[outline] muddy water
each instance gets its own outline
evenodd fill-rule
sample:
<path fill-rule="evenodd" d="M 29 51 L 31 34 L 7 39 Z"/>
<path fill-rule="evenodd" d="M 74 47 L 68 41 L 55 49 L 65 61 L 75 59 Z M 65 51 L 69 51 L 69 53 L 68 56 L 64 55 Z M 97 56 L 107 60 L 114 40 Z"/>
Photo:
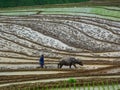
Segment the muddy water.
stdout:
<path fill-rule="evenodd" d="M 26 60 L 22 59 L 24 60 L 20 59 L 16 59 L 12 58 L 13 59 L 7 58 L 1 58 L 0 56 L 0 62 L 9 62 L 7 63 L 12 62 L 37 62 L 39 61 L 31 60 Z"/>
<path fill-rule="evenodd" d="M 35 75 L 48 74 L 53 74 L 62 73 L 66 73 L 62 71 L 23 71 L 21 72 L 0 72 L 0 76 L 5 76 L 18 75 Z"/>
<path fill-rule="evenodd" d="M 96 69 L 106 67 L 112 66 L 110 65 L 85 65 L 82 67 L 80 68 L 89 69 L 87 70 L 92 69 Z"/>
<path fill-rule="evenodd" d="M 0 69 L 33 69 L 39 67 L 39 64 L 0 64 Z"/>
<path fill-rule="evenodd" d="M 40 67 L 39 66 L 39 64 L 0 64 L 0 69 L 4 69 L 2 70 L 7 69 L 22 69 L 20 68 L 25 69 L 32 69 Z M 80 68 L 81 69 L 96 69 L 98 68 L 107 67 L 111 65 L 87 65 L 81 66 L 77 65 L 78 69 Z M 50 69 L 54 68 L 52 69 L 57 68 L 57 64 L 46 64 L 45 67 L 48 68 L 52 68 Z M 69 68 L 69 66 L 64 66 L 61 68 Z M 72 68 L 74 68 L 73 65 Z"/>
<path fill-rule="evenodd" d="M 118 68 L 117 68 L 106 71 L 106 73 L 120 73 L 120 67 Z"/>

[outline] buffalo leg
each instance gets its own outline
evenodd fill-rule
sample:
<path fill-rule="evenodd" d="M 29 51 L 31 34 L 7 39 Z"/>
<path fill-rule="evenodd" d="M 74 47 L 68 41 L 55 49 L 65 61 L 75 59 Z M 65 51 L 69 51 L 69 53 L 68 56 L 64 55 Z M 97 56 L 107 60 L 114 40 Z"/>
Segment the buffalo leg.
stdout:
<path fill-rule="evenodd" d="M 75 64 L 72 65 L 76 68 L 77 68 Z"/>
<path fill-rule="evenodd" d="M 69 67 L 70 69 L 72 65 L 70 65 Z"/>
<path fill-rule="evenodd" d="M 60 65 L 60 67 L 61 69 L 63 65 Z"/>
<path fill-rule="evenodd" d="M 58 68 L 60 68 L 60 65 L 58 63 Z"/>

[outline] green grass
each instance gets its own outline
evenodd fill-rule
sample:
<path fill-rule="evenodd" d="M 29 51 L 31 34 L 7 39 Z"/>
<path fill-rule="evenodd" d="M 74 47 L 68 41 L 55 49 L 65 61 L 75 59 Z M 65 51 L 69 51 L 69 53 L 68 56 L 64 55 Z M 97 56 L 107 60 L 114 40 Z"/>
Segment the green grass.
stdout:
<path fill-rule="evenodd" d="M 71 77 L 68 81 L 68 83 L 76 83 L 76 79 L 72 78 Z"/>
<path fill-rule="evenodd" d="M 108 16 L 120 18 L 120 11 L 108 10 L 101 8 L 93 8 L 91 12 L 92 13 L 93 13 L 104 16 Z"/>
<path fill-rule="evenodd" d="M 97 7 L 72 7 L 66 8 L 68 7 L 60 8 L 42 8 L 38 7 L 34 8 L 35 7 L 31 8 L 33 7 L 27 8 L 16 8 L 8 9 L 10 8 L 6 9 L 1 9 L 0 11 L 0 15 L 30 15 L 37 14 L 39 12 L 40 12 L 39 14 L 61 14 L 72 15 L 76 15 L 89 16 L 98 17 L 108 19 L 115 20 L 119 21 L 120 19 L 120 11 L 118 9 L 120 9 L 119 7 L 111 7 L 112 8 L 116 8 L 114 9 L 118 8 L 116 9 L 118 10 L 110 9 L 112 10 L 106 8 L 110 8 L 110 7 L 105 7 L 106 6 L 101 7 L 103 6 L 99 6 Z"/>
<path fill-rule="evenodd" d="M 74 13 L 72 14 L 76 13 L 80 13 L 78 14 L 82 13 L 89 14 L 93 14 L 97 15 L 106 16 L 120 18 L 120 11 L 109 10 L 101 8 L 95 7 L 74 7 L 70 8 L 49 8 L 41 9 L 41 12 L 42 10 L 44 14 L 47 13 L 45 14 L 50 13 L 48 14 L 52 13 L 50 14 L 54 13 L 58 14 L 56 13 L 61 14 L 59 13 L 64 14 L 68 14 L 66 13 L 70 14 L 68 13 Z"/>

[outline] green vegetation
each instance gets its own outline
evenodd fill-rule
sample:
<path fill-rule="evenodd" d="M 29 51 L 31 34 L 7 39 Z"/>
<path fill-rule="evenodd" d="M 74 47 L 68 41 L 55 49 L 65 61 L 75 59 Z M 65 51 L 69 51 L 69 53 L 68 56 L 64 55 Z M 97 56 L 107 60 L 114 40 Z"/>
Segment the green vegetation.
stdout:
<path fill-rule="evenodd" d="M 34 87 L 32 83 L 32 86 L 28 85 L 26 86 L 28 87 L 21 87 L 23 88 L 17 87 L 13 86 L 15 87 L 8 87 L 7 90 L 119 90 L 120 88 L 120 84 L 114 81 L 109 81 L 109 85 L 107 80 L 107 82 L 102 81 L 98 82 L 93 82 L 95 81 L 91 82 L 83 82 L 83 84 L 77 83 L 77 80 L 75 79 L 71 79 L 73 78 L 69 79 L 69 80 L 54 84 L 52 84 L 52 81 L 49 85 L 47 84 L 43 84 L 45 85 L 41 87 L 40 85 L 42 85 L 42 84 L 35 86 Z M 5 88 L 4 90 L 6 90 Z"/>
<path fill-rule="evenodd" d="M 76 83 L 76 79 L 72 78 L 71 77 L 68 81 L 68 83 Z"/>
<path fill-rule="evenodd" d="M 71 3 L 75 3 L 79 2 L 90 1 L 88 0 L 0 0 L 0 7 L 13 7 L 22 6 L 26 6 L 39 5 L 52 4 L 60 4 Z"/>
<path fill-rule="evenodd" d="M 81 13 L 84 13 L 90 15 L 88 14 L 98 15 L 112 17 L 120 18 L 120 12 L 118 11 L 113 10 L 109 10 L 98 7 L 73 7 L 71 8 L 49 8 L 41 9 L 42 13 L 41 11 L 41 14 L 58 14 L 56 13 L 61 14 L 70 14 L 81 15 Z"/>
<path fill-rule="evenodd" d="M 35 7 L 19 8 L 15 8 L 1 9 L 0 11 L 0 15 L 26 15 L 41 14 L 60 14 L 73 15 L 88 16 L 90 16 L 102 18 L 113 20 L 120 21 L 120 7 L 114 7 L 100 6 L 94 7 L 90 6 L 92 7 L 67 7 L 61 8 L 63 7 L 59 8 L 47 8 Z"/>

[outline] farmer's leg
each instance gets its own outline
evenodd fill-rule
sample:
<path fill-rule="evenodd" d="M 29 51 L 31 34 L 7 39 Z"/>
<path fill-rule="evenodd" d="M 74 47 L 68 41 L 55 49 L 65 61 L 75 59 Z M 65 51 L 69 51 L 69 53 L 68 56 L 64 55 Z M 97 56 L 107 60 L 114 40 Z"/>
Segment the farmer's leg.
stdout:
<path fill-rule="evenodd" d="M 43 64 L 41 64 L 41 68 L 43 68 Z"/>

